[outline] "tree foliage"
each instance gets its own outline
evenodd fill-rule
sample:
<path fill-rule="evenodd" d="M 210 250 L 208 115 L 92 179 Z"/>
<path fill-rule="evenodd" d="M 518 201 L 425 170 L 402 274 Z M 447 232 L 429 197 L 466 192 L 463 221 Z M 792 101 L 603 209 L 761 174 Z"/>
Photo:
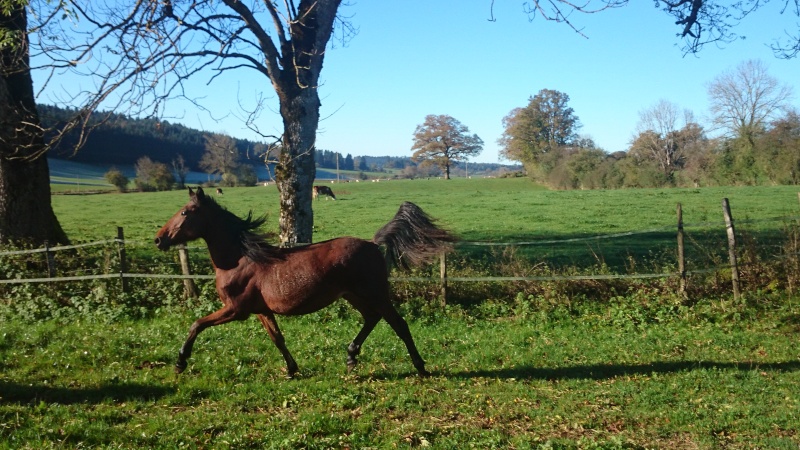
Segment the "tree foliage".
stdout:
<path fill-rule="evenodd" d="M 444 170 L 446 180 L 450 178 L 451 166 L 460 161 L 466 161 L 469 157 L 479 155 L 483 148 L 483 142 L 477 134 L 470 134 L 468 127 L 449 115 L 428 115 L 422 124 L 416 127 L 413 138 L 413 144 L 411 149 L 414 153 L 412 157 L 415 162 L 426 162 Z"/>
<path fill-rule="evenodd" d="M 703 128 L 695 122 L 692 112 L 685 109 L 681 114 L 680 108 L 675 104 L 663 99 L 639 113 L 640 118 L 636 128 L 638 132 L 630 149 L 642 157 L 651 159 L 658 167 L 661 172 L 666 183 L 672 182 L 675 171 L 681 168 L 685 162 L 688 153 L 693 148 L 697 141 L 703 138 Z"/>
<path fill-rule="evenodd" d="M 504 132 L 499 141 L 501 148 L 500 155 L 507 159 L 521 162 L 529 169 L 530 173 L 543 178 L 554 168 L 565 149 L 578 139 L 577 131 L 580 127 L 579 119 L 572 108 L 568 105 L 569 95 L 555 90 L 543 89 L 529 100 L 528 105 L 523 108 L 515 108 L 503 120 Z"/>
<path fill-rule="evenodd" d="M 105 178 L 108 183 L 115 187 L 121 192 L 125 192 L 129 183 L 129 180 L 121 171 L 114 167 L 113 167 L 104 174 Z"/>
<path fill-rule="evenodd" d="M 169 169 L 166 164 L 160 162 L 156 162 L 145 156 L 140 158 L 135 165 L 136 177 L 135 182 L 136 186 L 139 191 L 163 191 L 170 190 L 174 184 L 174 177 L 172 173 Z"/>

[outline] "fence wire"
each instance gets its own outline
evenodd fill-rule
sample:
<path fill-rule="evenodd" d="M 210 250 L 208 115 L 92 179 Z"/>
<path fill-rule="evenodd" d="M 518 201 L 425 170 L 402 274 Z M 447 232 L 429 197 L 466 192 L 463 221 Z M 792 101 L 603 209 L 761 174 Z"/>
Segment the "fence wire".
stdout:
<path fill-rule="evenodd" d="M 444 277 L 449 282 L 536 282 L 559 281 L 669 278 L 682 276 L 680 272 L 664 272 L 662 273 L 567 275 L 533 276 L 484 276 L 468 277 L 448 276 Z M 135 278 L 168 279 L 182 280 L 191 279 L 213 280 L 216 276 L 212 274 L 193 274 L 189 275 L 142 273 L 108 273 L 93 275 L 48 277 L 9 279 L 0 279 L 0 284 L 46 283 Z M 643 230 L 572 238 L 511 242 L 460 242 L 458 246 L 474 246 L 479 247 L 504 246 L 508 247 L 519 246 L 551 245 L 619 238 L 640 235 L 676 231 L 676 225 Z M 151 242 L 115 238 L 72 245 L 23 250 L 4 251 L 0 252 L 0 257 L 14 255 L 35 254 L 114 244 L 126 246 L 142 246 L 151 245 Z M 782 221 L 800 221 L 800 216 L 763 219 L 748 219 L 736 221 L 736 225 Z M 684 275 L 712 273 L 733 268 L 729 263 L 701 269 L 685 270 Z M 421 282 L 442 282 L 442 277 L 411 277 L 390 277 L 390 281 Z M 724 220 L 691 224 L 683 224 L 683 228 L 724 227 Z M 776 256 L 772 259 L 783 259 L 799 255 L 790 253 Z M 205 246 L 186 246 L 190 250 L 205 249 Z M 748 264 L 739 264 L 740 268 Z"/>

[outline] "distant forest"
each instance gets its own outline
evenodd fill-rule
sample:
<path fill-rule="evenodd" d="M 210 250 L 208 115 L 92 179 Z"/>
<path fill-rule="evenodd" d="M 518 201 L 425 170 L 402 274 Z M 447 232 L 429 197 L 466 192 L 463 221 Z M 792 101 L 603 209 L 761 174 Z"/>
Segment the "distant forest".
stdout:
<path fill-rule="evenodd" d="M 112 113 L 95 113 L 93 119 L 95 124 L 105 120 L 92 131 L 82 148 L 75 152 L 75 145 L 78 141 L 78 130 L 67 134 L 56 147 L 51 150 L 48 157 L 98 165 L 133 166 L 140 157 L 146 156 L 157 162 L 169 163 L 181 155 L 190 169 L 201 172 L 199 163 L 205 151 L 205 138 L 209 133 L 166 121 L 149 118 L 140 119 Z M 325 149 L 317 149 L 316 156 L 317 167 L 330 170 L 370 171 L 374 172 L 397 171 L 419 175 L 434 176 L 436 171 L 420 173 L 416 170 L 417 164 L 409 157 L 373 156 L 355 156 Z M 233 137 L 244 161 L 260 167 L 264 164 L 263 153 L 267 146 L 263 143 Z M 77 111 L 49 105 L 38 105 L 42 125 L 46 128 L 53 128 L 71 118 Z M 493 174 L 521 169 L 521 166 L 507 166 L 499 164 L 470 163 L 468 167 L 460 167 L 461 175 Z"/>

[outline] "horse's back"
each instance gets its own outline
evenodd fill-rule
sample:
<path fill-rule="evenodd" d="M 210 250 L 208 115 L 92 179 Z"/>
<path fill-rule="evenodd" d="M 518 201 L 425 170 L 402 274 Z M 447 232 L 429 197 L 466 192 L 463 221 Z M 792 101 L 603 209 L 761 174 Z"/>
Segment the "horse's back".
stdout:
<path fill-rule="evenodd" d="M 287 250 L 282 261 L 266 267 L 261 282 L 262 293 L 269 309 L 279 314 L 297 315 L 309 313 L 323 308 L 339 298 L 348 294 L 363 297 L 377 297 L 386 298 L 388 294 L 388 272 L 382 252 L 376 244 L 362 239 L 350 237 L 343 237 Z"/>

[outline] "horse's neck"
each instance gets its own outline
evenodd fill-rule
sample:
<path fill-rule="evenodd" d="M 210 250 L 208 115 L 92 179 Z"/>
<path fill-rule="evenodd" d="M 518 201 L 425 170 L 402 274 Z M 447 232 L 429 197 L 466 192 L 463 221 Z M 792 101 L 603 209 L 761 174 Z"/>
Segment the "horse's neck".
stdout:
<path fill-rule="evenodd" d="M 243 254 L 240 244 L 235 236 L 226 235 L 225 233 L 218 233 L 204 238 L 208 247 L 212 263 L 215 268 L 226 270 L 237 267 Z"/>

